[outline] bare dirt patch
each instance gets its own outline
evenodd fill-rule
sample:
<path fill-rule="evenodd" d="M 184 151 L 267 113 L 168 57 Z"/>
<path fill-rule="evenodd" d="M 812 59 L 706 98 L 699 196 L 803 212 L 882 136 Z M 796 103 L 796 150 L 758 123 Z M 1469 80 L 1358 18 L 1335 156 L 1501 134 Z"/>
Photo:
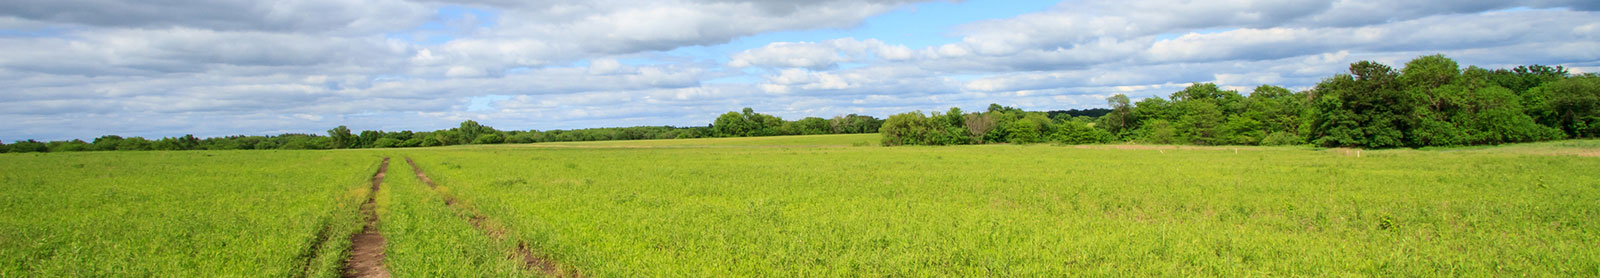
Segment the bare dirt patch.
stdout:
<path fill-rule="evenodd" d="M 386 175 L 389 159 L 385 157 L 377 172 L 373 177 L 371 183 L 371 190 L 366 201 L 360 209 L 365 218 L 365 226 L 361 232 L 352 237 L 352 246 L 351 255 L 344 270 L 344 277 L 377 277 L 386 278 L 391 276 L 388 270 L 383 266 L 384 252 L 386 241 L 377 228 L 378 222 L 378 217 L 375 212 L 375 197 Z"/>
<path fill-rule="evenodd" d="M 557 261 L 532 251 L 525 242 L 519 240 L 515 251 L 516 255 L 523 265 L 527 269 L 537 271 L 547 277 L 583 277 L 583 275 L 575 269 L 561 266 Z M 441 197 L 446 205 L 458 212 L 457 215 L 464 219 L 474 227 L 496 241 L 505 241 L 507 232 L 502 225 L 489 219 L 477 211 L 458 202 L 451 196 L 445 195 Z M 411 158 L 405 157 L 406 162 L 414 169 L 416 177 L 431 189 L 437 189 L 437 185 L 426 174 Z M 433 191 L 438 195 L 438 191 Z"/>

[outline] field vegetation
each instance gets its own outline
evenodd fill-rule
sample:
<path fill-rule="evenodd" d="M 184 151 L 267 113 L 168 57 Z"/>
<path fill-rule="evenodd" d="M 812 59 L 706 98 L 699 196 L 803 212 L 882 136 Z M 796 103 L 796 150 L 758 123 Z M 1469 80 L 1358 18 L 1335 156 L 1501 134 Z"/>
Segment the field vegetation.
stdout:
<path fill-rule="evenodd" d="M 361 228 L 356 208 L 368 193 L 366 182 L 377 168 L 378 157 L 362 152 L 275 152 L 218 151 L 214 152 L 132 152 L 40 154 L 11 154 L 0 156 L 0 213 L 0 277 L 148 277 L 289 276 L 336 277 L 349 247 L 348 236 Z"/>
<path fill-rule="evenodd" d="M 1575 140 L 1483 147 L 1370 150 L 1248 146 L 995 144 L 991 145 L 881 147 L 875 134 L 578 142 L 386 150 L 286 151 L 109 152 L 0 155 L 0 206 L 0 277 L 115 276 L 340 276 L 363 220 L 357 209 L 372 193 L 379 229 L 387 241 L 382 264 L 398 277 L 549 276 L 1120 276 L 1600 276 L 1600 183 L 1600 140 Z M 392 158 L 382 189 L 370 193 L 369 181 L 383 157 Z M 420 165 L 429 182 L 415 175 L 407 157 Z"/>
<path fill-rule="evenodd" d="M 1462 275 L 1600 275 L 1600 226 L 1589 220 L 1600 215 L 1597 159 L 1574 155 L 1594 150 L 1594 141 L 1570 141 L 1504 149 L 1471 149 L 1367 151 L 1359 156 L 1348 150 L 1295 147 L 1202 147 L 1129 145 L 1125 148 L 1076 148 L 1045 145 L 993 145 L 962 147 L 852 147 L 871 136 L 796 137 L 804 146 L 784 146 L 792 139 L 773 139 L 769 144 L 645 147 L 629 142 L 530 145 L 521 147 L 430 149 L 408 152 L 459 200 L 500 221 L 512 236 L 593 276 L 942 276 L 1017 276 L 1061 274 L 1208 276 L 1287 275 L 1457 276 Z"/>

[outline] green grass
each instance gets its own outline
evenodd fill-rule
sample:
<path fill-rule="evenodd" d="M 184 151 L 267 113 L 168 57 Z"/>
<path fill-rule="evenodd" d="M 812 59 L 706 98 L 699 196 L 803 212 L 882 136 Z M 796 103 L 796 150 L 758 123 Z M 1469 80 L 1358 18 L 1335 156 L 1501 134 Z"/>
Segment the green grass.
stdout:
<path fill-rule="evenodd" d="M 377 167 L 379 159 L 365 152 L 198 151 L 194 152 L 115 152 L 0 155 L 0 215 L 0 277 L 125 276 L 145 277 L 290 276 L 337 277 L 350 234 L 360 229 L 356 208 L 367 194 L 366 181 Z M 328 235 L 324 243 L 317 243 L 319 232 Z"/>
<path fill-rule="evenodd" d="M 414 176 L 412 168 L 399 156 L 394 156 L 391 162 L 389 173 L 379 195 L 380 230 L 387 240 L 385 265 L 395 277 L 512 277 L 525 275 L 512 260 L 506 259 L 514 246 L 495 242 L 483 232 L 475 229 L 467 221 L 460 217 L 460 212 L 446 206 L 443 199 L 448 189 L 434 190 L 428 188 Z"/>
<path fill-rule="evenodd" d="M 440 182 L 544 251 L 595 276 L 1025 276 L 1053 274 L 1207 276 L 1346 275 L 1401 276 L 1480 275 L 1600 275 L 1600 201 L 1600 159 L 1505 152 L 1367 151 L 1359 158 L 1334 150 L 1295 148 L 1244 148 L 1236 154 L 1231 147 L 1172 150 L 1082 149 L 1049 145 L 863 148 L 830 148 L 773 144 L 755 147 L 705 148 L 642 148 L 620 143 L 612 148 L 494 148 L 426 149 L 410 152 Z"/>
<path fill-rule="evenodd" d="M 489 146 L 461 146 L 467 149 L 501 148 L 542 147 L 555 148 L 559 147 L 582 148 L 683 148 L 706 147 L 741 147 L 764 146 L 817 147 L 825 147 L 878 146 L 881 134 L 865 134 L 816 135 L 790 136 L 715 138 L 687 139 L 635 140 L 574 142 L 559 142 Z"/>
<path fill-rule="evenodd" d="M 119 276 L 298 276 L 337 277 L 350 234 L 361 228 L 357 210 L 380 157 L 392 157 L 388 178 L 377 196 L 380 229 L 387 239 L 386 266 L 398 277 L 500 277 L 537 275 L 520 267 L 513 250 L 518 242 L 589 277 L 680 276 L 1311 276 L 1600 276 L 1600 170 L 1600 141 L 1581 140 L 1475 148 L 1361 151 L 1296 147 L 1236 147 L 993 145 L 932 147 L 878 147 L 876 134 L 559 143 L 384 150 L 288 151 L 101 152 L 0 155 L 0 267 L 0 277 Z M 430 190 L 412 175 L 405 156 L 413 157 L 441 187 Z M 492 237 L 462 219 L 471 212 L 486 216 L 500 234 Z M 330 237 L 319 250 L 309 250 L 323 226 Z M 456 208 L 443 205 L 446 195 L 459 202 Z"/>

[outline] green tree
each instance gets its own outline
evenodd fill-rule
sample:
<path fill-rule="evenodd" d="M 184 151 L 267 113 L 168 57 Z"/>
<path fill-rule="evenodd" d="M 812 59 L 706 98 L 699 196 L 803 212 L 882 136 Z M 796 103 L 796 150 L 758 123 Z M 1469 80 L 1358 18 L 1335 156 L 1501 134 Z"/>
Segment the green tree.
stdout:
<path fill-rule="evenodd" d="M 1254 89 L 1248 98 L 1248 107 L 1242 115 L 1260 124 L 1260 132 L 1255 134 L 1269 136 L 1273 134 L 1279 134 L 1280 139 L 1286 136 L 1300 137 L 1299 132 L 1302 121 L 1301 117 L 1308 108 L 1304 103 L 1307 95 L 1302 93 L 1294 93 L 1285 88 L 1268 85 L 1261 85 Z M 1234 128 L 1235 133 L 1244 132 L 1237 130 L 1237 122 L 1229 125 Z"/>
<path fill-rule="evenodd" d="M 112 151 L 117 150 L 117 145 L 124 140 L 123 137 L 115 135 L 106 135 L 95 139 L 92 142 L 92 146 L 93 150 L 102 151 Z"/>
<path fill-rule="evenodd" d="M 43 152 L 48 152 L 49 150 L 46 144 L 35 140 L 17 141 L 10 145 L 8 152 L 11 153 L 20 153 Z"/>
<path fill-rule="evenodd" d="M 331 148 L 340 149 L 352 147 L 355 142 L 355 137 L 349 128 L 343 125 L 338 126 L 338 127 L 328 130 L 328 136 L 331 140 Z"/>
<path fill-rule="evenodd" d="M 1388 66 L 1368 61 L 1362 61 L 1351 65 L 1349 75 L 1340 75 L 1324 80 L 1313 89 L 1316 99 L 1314 103 L 1318 118 L 1310 122 L 1315 144 L 1328 147 L 1349 147 L 1384 148 L 1405 146 L 1408 141 L 1404 133 L 1414 125 L 1412 111 L 1414 99 L 1404 94 L 1396 71 Z"/>
<path fill-rule="evenodd" d="M 1053 122 L 1041 113 L 1030 113 L 1023 118 L 1012 122 L 1005 126 L 1006 132 L 1006 142 L 1016 144 L 1042 143 L 1049 139 L 1046 135 L 1046 127 Z"/>
<path fill-rule="evenodd" d="M 1058 124 L 1051 136 L 1051 140 L 1065 144 L 1097 144 L 1109 142 L 1113 141 L 1113 135 L 1107 131 L 1099 128 L 1092 127 L 1090 123 L 1076 121 L 1066 121 Z"/>
<path fill-rule="evenodd" d="M 1591 138 L 1600 137 L 1600 76 L 1588 75 L 1568 78 L 1546 84 L 1530 90 L 1528 94 L 1540 100 L 1536 109 L 1531 113 L 1539 123 L 1560 129 L 1569 137 L 1578 138 Z"/>
<path fill-rule="evenodd" d="M 454 142 L 459 143 L 464 143 L 475 142 L 476 139 L 486 134 L 496 134 L 500 132 L 491 127 L 482 125 L 475 121 L 471 120 L 461 122 L 459 127 L 455 129 L 457 138 Z"/>
<path fill-rule="evenodd" d="M 871 116 L 852 114 L 842 116 L 836 116 L 828 121 L 833 134 L 878 133 L 880 128 L 884 121 Z"/>
<path fill-rule="evenodd" d="M 355 144 L 351 148 L 374 148 L 377 140 L 384 137 L 384 133 L 382 131 L 364 130 L 359 133 L 355 140 Z"/>
<path fill-rule="evenodd" d="M 925 145 L 930 143 L 934 128 L 930 121 L 924 114 L 918 111 L 892 115 L 885 121 L 880 129 L 882 136 L 882 144 L 886 146 L 907 145 Z"/>
<path fill-rule="evenodd" d="M 1107 98 L 1107 104 L 1111 107 L 1112 111 L 1101 118 L 1100 124 L 1104 129 L 1113 134 L 1121 134 L 1132 130 L 1137 120 L 1133 114 L 1133 108 L 1130 103 L 1130 99 L 1125 94 L 1117 94 Z"/>
<path fill-rule="evenodd" d="M 403 141 L 398 139 L 385 137 L 378 139 L 374 142 L 373 147 L 378 148 L 388 148 L 401 147 Z"/>
<path fill-rule="evenodd" d="M 52 152 L 71 152 L 88 151 L 92 150 L 92 146 L 89 143 L 79 139 L 72 139 L 74 140 L 62 141 L 53 141 L 49 143 L 48 149 Z"/>
<path fill-rule="evenodd" d="M 725 137 L 756 136 L 764 136 L 783 135 L 782 128 L 784 121 L 780 118 L 770 115 L 755 113 L 753 109 L 747 107 L 743 109 L 742 113 L 729 112 L 718 117 L 713 124 L 712 128 L 718 136 Z"/>
<path fill-rule="evenodd" d="M 120 151 L 144 151 L 153 149 L 152 143 L 148 140 L 142 137 L 136 137 L 130 137 L 120 141 L 117 146 L 116 149 Z"/>
<path fill-rule="evenodd" d="M 785 134 L 800 135 L 828 134 L 831 129 L 828 120 L 817 117 L 808 117 L 800 120 L 783 123 L 783 129 Z"/>
<path fill-rule="evenodd" d="M 499 144 L 504 142 L 504 138 L 501 134 L 495 133 L 489 134 L 482 134 L 478 137 L 473 140 L 472 144 Z"/>

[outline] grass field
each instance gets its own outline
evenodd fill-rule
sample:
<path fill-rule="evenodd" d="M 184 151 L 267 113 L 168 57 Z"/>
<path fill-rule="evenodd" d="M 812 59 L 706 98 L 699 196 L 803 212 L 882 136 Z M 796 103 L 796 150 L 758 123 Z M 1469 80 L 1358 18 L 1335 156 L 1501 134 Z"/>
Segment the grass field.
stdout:
<path fill-rule="evenodd" d="M 1333 149 L 1250 147 L 989 145 L 941 147 L 878 147 L 876 135 L 811 136 L 561 143 L 384 150 L 278 152 L 138 152 L 2 155 L 4 205 L 8 213 L 0 216 L 0 276 L 148 276 L 175 272 L 179 276 L 294 276 L 307 268 L 320 275 L 337 270 L 340 242 L 332 240 L 306 259 L 321 226 L 347 235 L 360 226 L 354 207 L 366 194 L 365 182 L 381 157 L 412 158 L 438 186 L 431 188 L 412 176 L 410 165 L 393 163 L 376 203 L 388 244 L 386 266 L 399 277 L 534 276 L 545 272 L 524 267 L 519 244 L 540 259 L 591 277 L 670 276 L 1057 276 L 1061 275 L 1256 276 L 1600 276 L 1600 162 L 1600 141 L 1566 141 L 1483 148 L 1361 151 Z"/>
<path fill-rule="evenodd" d="M 122 276 L 152 277 L 278 276 L 336 276 L 349 242 L 343 237 L 360 228 L 355 208 L 368 192 L 364 183 L 373 173 L 380 158 L 365 152 L 242 151 L 207 152 L 121 152 L 12 154 L 0 157 L 0 251 L 0 277 Z"/>

